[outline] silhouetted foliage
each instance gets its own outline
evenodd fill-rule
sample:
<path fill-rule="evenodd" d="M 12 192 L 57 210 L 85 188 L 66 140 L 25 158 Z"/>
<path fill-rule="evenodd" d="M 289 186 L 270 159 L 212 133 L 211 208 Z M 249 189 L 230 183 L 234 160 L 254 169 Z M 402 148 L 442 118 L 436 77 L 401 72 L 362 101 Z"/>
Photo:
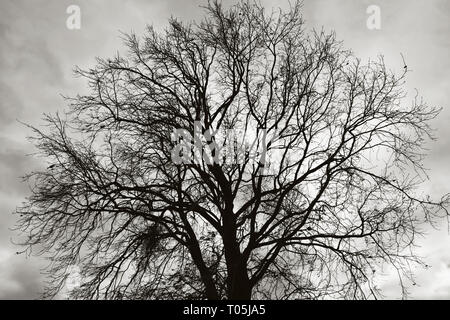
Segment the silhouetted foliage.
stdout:
<path fill-rule="evenodd" d="M 269 14 L 257 3 L 241 2 L 227 10 L 216 1 L 206 5 L 204 21 L 188 25 L 172 18 L 165 33 L 158 33 L 150 26 L 142 40 L 132 34 L 124 37 L 129 53 L 106 60 L 100 59 L 95 67 L 87 70 L 77 69 L 76 73 L 88 81 L 90 93 L 69 99 L 70 108 L 64 116 L 46 116 L 44 129 L 34 128 L 33 141 L 50 166 L 27 177 L 34 186 L 26 203 L 16 211 L 22 215 L 18 226 L 27 237 L 25 244 L 51 258 L 50 272 L 52 279 L 45 296 L 54 296 L 63 287 L 68 265 L 80 265 L 83 280 L 81 287 L 71 292 L 75 298 L 211 299 L 264 298 L 284 299 L 333 297 L 367 298 L 379 295 L 373 281 L 376 270 L 383 264 L 394 266 L 401 279 L 411 278 L 410 263 L 422 263 L 412 250 L 421 226 L 447 214 L 448 197 L 436 200 L 418 194 L 417 187 L 426 177 L 422 164 L 424 142 L 432 138 L 429 123 L 440 111 L 418 99 L 406 104 L 404 85 L 406 70 L 397 75 L 386 68 L 382 58 L 364 64 L 338 42 L 333 33 L 306 31 L 299 2 L 287 12 L 275 11 Z M 235 130 L 252 139 L 260 153 L 248 153 L 220 162 L 202 159 L 174 163 L 172 153 L 178 142 L 173 137 L 174 130 L 181 129 L 193 135 L 196 122 L 201 124 L 201 132 Z"/>

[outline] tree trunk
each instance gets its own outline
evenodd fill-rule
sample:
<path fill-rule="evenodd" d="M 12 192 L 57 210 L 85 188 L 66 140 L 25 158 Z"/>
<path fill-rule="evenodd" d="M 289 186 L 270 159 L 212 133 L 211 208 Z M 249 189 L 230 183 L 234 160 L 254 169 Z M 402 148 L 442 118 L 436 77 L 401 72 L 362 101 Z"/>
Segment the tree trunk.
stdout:
<path fill-rule="evenodd" d="M 247 271 L 247 266 L 239 247 L 236 237 L 236 227 L 234 217 L 232 214 L 227 214 L 224 218 L 224 231 L 223 238 L 228 277 L 227 280 L 227 284 L 228 298 L 233 300 L 244 299 L 251 299 L 251 287 Z"/>
<path fill-rule="evenodd" d="M 200 249 L 197 243 L 192 243 L 189 249 L 194 262 L 199 270 L 202 281 L 205 287 L 205 293 L 208 300 L 219 300 L 219 296 L 216 289 L 212 276 L 204 262 Z"/>
<path fill-rule="evenodd" d="M 229 300 L 251 300 L 251 287 L 247 272 L 246 265 L 247 264 L 241 263 L 235 265 L 235 268 L 231 276 L 232 281 L 231 282 L 231 288 L 229 294 Z"/>
<path fill-rule="evenodd" d="M 227 270 L 227 298 L 234 300 L 242 299 L 242 300 L 251 298 L 251 285 L 248 277 L 246 260 L 240 251 L 239 244 L 236 235 L 237 231 L 236 220 L 234 213 L 234 200 L 229 181 L 227 180 L 220 167 L 214 165 L 210 168 L 219 183 L 219 184 L 223 193 L 225 207 L 222 214 L 223 224 L 223 240 Z"/>

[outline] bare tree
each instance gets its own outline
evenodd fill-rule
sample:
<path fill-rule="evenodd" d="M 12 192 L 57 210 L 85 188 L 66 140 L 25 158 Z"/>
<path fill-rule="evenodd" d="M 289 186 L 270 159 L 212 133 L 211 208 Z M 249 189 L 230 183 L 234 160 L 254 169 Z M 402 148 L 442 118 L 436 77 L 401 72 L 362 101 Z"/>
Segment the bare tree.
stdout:
<path fill-rule="evenodd" d="M 187 25 L 173 18 L 164 34 L 149 27 L 142 40 L 132 34 L 124 36 L 129 53 L 106 60 L 100 59 L 93 69 L 75 71 L 89 82 L 90 94 L 68 99 L 71 107 L 64 116 L 47 116 L 45 129 L 34 128 L 33 141 L 49 164 L 48 168 L 28 175 L 33 192 L 17 213 L 21 215 L 18 228 L 24 232 L 27 250 L 36 249 L 50 258 L 49 274 L 53 279 L 45 295 L 54 296 L 63 287 L 67 266 L 79 265 L 83 276 L 82 286 L 71 293 L 77 298 L 214 299 L 272 298 L 277 299 L 335 297 L 367 298 L 380 296 L 373 280 L 381 265 L 389 265 L 397 269 L 402 288 L 407 288 L 404 279 L 412 279 L 410 263 L 423 263 L 412 250 L 421 226 L 447 214 L 447 196 L 437 200 L 419 194 L 418 186 L 427 178 L 423 166 L 424 142 L 432 138 L 429 122 L 440 112 L 417 98 L 409 104 L 404 102 L 406 67 L 402 75 L 389 71 L 381 58 L 364 64 L 338 42 L 332 33 L 306 32 L 299 2 L 286 11 L 266 12 L 260 4 L 244 2 L 225 10 L 218 1 L 206 5 L 204 21 Z M 245 151 L 231 156 L 222 152 L 226 147 Z M 195 129 L 207 138 L 195 140 Z M 240 133 L 228 139 L 229 129 Z M 182 139 L 173 133 L 186 132 Z M 210 155 L 198 157 L 199 150 Z M 200 148 L 188 148 L 190 142 Z"/>

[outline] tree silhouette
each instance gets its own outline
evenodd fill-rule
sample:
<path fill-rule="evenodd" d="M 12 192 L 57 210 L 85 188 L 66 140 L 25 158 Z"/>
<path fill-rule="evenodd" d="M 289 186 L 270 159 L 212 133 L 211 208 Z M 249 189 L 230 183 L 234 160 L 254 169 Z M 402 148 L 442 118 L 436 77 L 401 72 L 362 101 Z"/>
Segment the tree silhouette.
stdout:
<path fill-rule="evenodd" d="M 225 10 L 219 2 L 209 2 L 202 22 L 186 24 L 172 18 L 164 33 L 158 33 L 150 26 L 142 40 L 131 34 L 124 37 L 129 52 L 110 59 L 98 59 L 96 66 L 89 70 L 76 69 L 76 74 L 88 80 L 89 94 L 68 98 L 70 107 L 64 116 L 45 115 L 45 128 L 33 128 L 33 142 L 49 164 L 45 170 L 30 173 L 27 178 L 32 186 L 32 194 L 17 211 L 21 216 L 17 227 L 24 233 L 26 250 L 34 249 L 50 258 L 49 272 L 51 281 L 44 296 L 54 296 L 64 285 L 68 265 L 79 265 L 83 277 L 81 286 L 71 293 L 75 298 L 210 299 L 281 299 L 329 297 L 366 298 L 380 296 L 374 280 L 379 267 L 386 264 L 397 269 L 403 289 L 405 279 L 412 279 L 410 263 L 422 263 L 412 250 L 422 225 L 447 215 L 448 196 L 437 200 L 421 195 L 417 187 L 427 178 L 422 163 L 425 142 L 433 138 L 429 123 L 440 111 L 418 99 L 405 104 L 405 69 L 401 75 L 388 70 L 382 57 L 364 64 L 338 42 L 332 32 L 306 32 L 299 2 L 286 11 L 268 13 L 258 3 L 242 2 Z"/>

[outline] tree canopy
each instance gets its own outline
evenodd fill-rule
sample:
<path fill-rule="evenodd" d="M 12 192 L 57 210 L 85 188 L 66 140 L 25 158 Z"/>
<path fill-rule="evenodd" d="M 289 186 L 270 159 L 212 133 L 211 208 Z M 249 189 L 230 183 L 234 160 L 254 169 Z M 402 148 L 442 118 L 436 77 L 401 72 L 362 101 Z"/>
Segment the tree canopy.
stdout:
<path fill-rule="evenodd" d="M 407 70 L 400 74 L 390 71 L 381 57 L 364 63 L 338 41 L 334 33 L 306 30 L 299 2 L 286 11 L 266 11 L 259 3 L 241 2 L 228 8 L 213 0 L 205 6 L 204 20 L 187 24 L 173 18 L 164 32 L 158 32 L 150 25 L 142 38 L 130 33 L 123 37 L 128 53 L 100 60 L 90 69 L 76 69 L 76 74 L 87 81 L 90 93 L 67 98 L 69 107 L 63 115 L 45 115 L 45 127 L 33 127 L 32 140 L 49 167 L 27 175 L 33 192 L 17 211 L 25 245 L 50 259 L 49 273 L 52 281 L 44 295 L 53 296 L 63 287 L 68 266 L 78 265 L 83 278 L 80 287 L 71 292 L 75 298 L 145 299 L 219 299 L 370 298 L 380 296 L 374 281 L 379 266 L 387 264 L 397 269 L 401 283 L 412 276 L 410 265 L 421 262 L 412 248 L 423 226 L 447 214 L 448 196 L 434 199 L 419 192 L 420 184 L 427 178 L 422 164 L 427 140 L 433 139 L 430 121 L 438 115 L 439 109 L 428 105 L 418 97 L 410 103 L 405 101 Z"/>

